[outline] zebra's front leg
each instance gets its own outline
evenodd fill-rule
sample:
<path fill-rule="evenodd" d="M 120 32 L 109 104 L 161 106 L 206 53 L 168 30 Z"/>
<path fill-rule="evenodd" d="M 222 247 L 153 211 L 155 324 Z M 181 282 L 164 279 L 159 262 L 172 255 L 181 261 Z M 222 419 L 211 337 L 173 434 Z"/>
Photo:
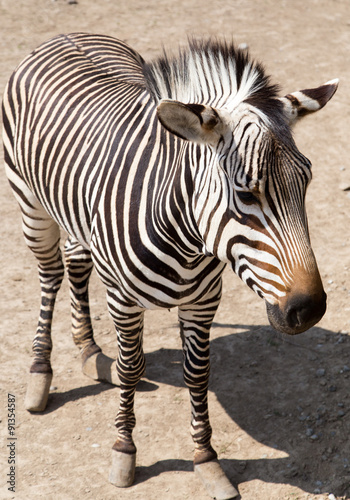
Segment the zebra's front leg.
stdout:
<path fill-rule="evenodd" d="M 208 404 L 207 398 L 210 366 L 209 353 L 209 331 L 220 297 L 220 289 L 216 295 L 212 294 L 213 303 L 209 304 L 207 299 L 203 305 L 199 304 L 179 309 L 179 315 L 181 334 L 183 343 L 184 365 L 184 379 L 190 393 L 191 405 L 191 433 L 195 444 L 194 465 L 194 470 L 211 496 L 218 500 L 226 500 L 237 497 L 238 493 L 226 476 L 217 459 L 217 454 L 211 445 L 211 439 L 212 431 L 209 419 Z"/>
<path fill-rule="evenodd" d="M 115 359 L 109 357 L 103 354 L 100 347 L 95 343 L 91 321 L 89 302 L 88 287 L 90 276 L 93 268 L 93 264 L 90 252 L 77 242 L 74 238 L 68 237 L 65 244 L 65 260 L 70 289 L 72 328 L 72 334 L 74 342 L 79 348 L 82 362 L 82 369 L 84 374 L 95 380 L 106 381 L 115 385 L 119 385 L 119 380 L 115 365 Z"/>
<path fill-rule="evenodd" d="M 134 400 L 136 387 L 145 370 L 145 359 L 143 351 L 143 325 L 144 311 L 138 307 L 131 307 L 121 312 L 118 308 L 118 304 L 111 293 L 108 293 L 108 299 L 109 309 L 117 329 L 119 349 L 117 363 L 117 369 L 120 381 L 120 402 L 115 424 L 118 432 L 117 439 L 112 448 L 112 464 L 109 477 L 110 482 L 118 487 L 127 487 L 132 485 L 134 480 L 136 460 L 136 448 L 132 436 L 136 421 L 134 411 Z"/>

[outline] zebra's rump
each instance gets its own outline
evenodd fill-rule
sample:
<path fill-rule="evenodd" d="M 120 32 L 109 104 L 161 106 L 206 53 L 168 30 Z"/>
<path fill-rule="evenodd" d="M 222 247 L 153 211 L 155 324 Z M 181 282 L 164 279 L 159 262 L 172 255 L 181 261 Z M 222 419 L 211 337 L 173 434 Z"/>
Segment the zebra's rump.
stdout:
<path fill-rule="evenodd" d="M 112 76 L 118 80 L 145 88 L 142 68 L 144 63 L 143 58 L 134 50 L 122 41 L 105 35 L 101 35 L 81 33 L 73 33 L 65 35 L 60 35 L 45 43 L 32 53 L 36 55 L 40 51 L 46 51 L 47 44 L 52 52 L 52 44 L 56 45 L 62 52 L 64 45 L 70 52 L 72 57 L 76 57 L 76 53 L 84 57 L 105 75 Z M 67 62 L 69 59 L 69 54 L 65 55 Z"/>
<path fill-rule="evenodd" d="M 122 117 L 127 116 L 129 108 L 135 105 L 139 111 L 139 96 L 146 92 L 143 83 L 142 58 L 124 43 L 107 36 L 76 34 L 57 36 L 38 47 L 20 64 L 10 79 L 4 95 L 4 124 L 8 166 L 20 176 L 50 216 L 68 232 L 82 243 L 88 243 L 93 205 L 97 203 L 102 187 L 116 162 L 116 147 L 123 133 Z"/>

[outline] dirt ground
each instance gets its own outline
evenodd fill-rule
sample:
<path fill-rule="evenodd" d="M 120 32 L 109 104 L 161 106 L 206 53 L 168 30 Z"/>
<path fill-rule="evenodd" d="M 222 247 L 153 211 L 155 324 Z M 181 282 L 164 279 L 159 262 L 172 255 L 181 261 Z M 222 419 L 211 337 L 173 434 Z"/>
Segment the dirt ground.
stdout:
<path fill-rule="evenodd" d="M 349 146 L 350 42 L 350 5 L 348 0 L 243 0 L 175 0 L 127 0 L 79 0 L 74 5 L 65 0 L 0 0 L 0 94 L 14 68 L 26 54 L 42 42 L 58 33 L 80 31 L 108 34 L 125 40 L 147 59 L 159 54 L 163 45 L 173 47 L 186 41 L 187 35 L 223 35 L 248 45 L 253 56 L 262 61 L 284 93 L 319 85 L 336 77 L 340 78 L 339 90 L 327 107 L 318 114 L 304 119 L 295 131 L 296 141 L 301 151 L 312 160 L 314 176 L 307 198 L 311 237 L 328 297 L 328 310 L 321 322 L 309 331 L 296 337 L 281 336 L 269 327 L 263 302 L 231 273 L 226 272 L 223 298 L 212 332 L 212 372 L 210 388 L 210 410 L 214 443 L 227 475 L 238 488 L 243 500 L 350 499 L 350 254 L 349 250 L 350 184 Z M 188 394 L 182 380 L 180 341 L 176 321 L 176 311 L 156 311 L 146 315 L 145 338 L 147 373 L 138 390 L 136 401 L 137 426 L 134 435 L 138 449 L 136 483 L 128 490 L 117 489 L 108 483 L 111 449 L 116 433 L 113 425 L 118 403 L 118 388 L 89 380 L 81 372 L 79 357 L 71 339 L 68 295 L 66 282 L 59 294 L 53 330 L 53 385 L 47 410 L 41 414 L 30 414 L 24 410 L 23 402 L 39 303 L 39 289 L 35 263 L 22 238 L 19 211 L 3 174 L 0 186 L 1 237 L 0 242 L 1 270 L 0 437 L 0 497 L 20 499 L 175 500 L 209 498 L 192 471 L 192 443 L 189 432 L 190 412 Z M 106 310 L 104 290 L 94 275 L 91 285 L 92 310 L 97 341 L 108 355 L 116 356 L 116 339 Z M 15 396 L 15 414 L 16 492 L 8 491 L 10 445 L 7 413 L 8 393 Z"/>

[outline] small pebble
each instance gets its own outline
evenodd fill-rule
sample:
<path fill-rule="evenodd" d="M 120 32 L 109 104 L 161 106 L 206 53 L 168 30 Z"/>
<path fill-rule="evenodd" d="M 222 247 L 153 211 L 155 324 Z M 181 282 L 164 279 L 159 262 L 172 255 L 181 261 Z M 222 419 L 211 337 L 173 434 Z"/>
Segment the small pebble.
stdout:
<path fill-rule="evenodd" d="M 91 431 L 92 429 L 92 427 L 88 427 L 87 426 L 86 431 Z"/>
<path fill-rule="evenodd" d="M 59 388 L 56 386 L 50 386 L 50 389 L 48 390 L 53 391 L 55 391 Z"/>
<path fill-rule="evenodd" d="M 337 387 L 333 385 L 332 384 L 329 388 L 329 391 L 332 392 L 336 392 L 337 391 Z"/>
<path fill-rule="evenodd" d="M 247 50 L 249 47 L 247 43 L 240 43 L 238 46 L 239 49 L 242 50 Z"/>
<path fill-rule="evenodd" d="M 336 500 L 336 496 L 335 498 L 334 494 L 329 494 L 328 497 L 329 500 Z"/>
<path fill-rule="evenodd" d="M 321 368 L 317 370 L 316 373 L 317 377 L 322 377 L 324 376 L 326 372 L 325 369 Z"/>
<path fill-rule="evenodd" d="M 100 447 L 100 444 L 95 443 L 91 445 L 91 447 L 96 448 Z"/>
<path fill-rule="evenodd" d="M 317 408 L 317 413 L 320 415 L 325 415 L 327 410 L 326 407 L 327 406 L 322 405 Z"/>
<path fill-rule="evenodd" d="M 314 435 L 310 436 L 310 439 L 314 440 L 314 441 L 318 439 L 318 435 L 316 434 L 312 434 Z"/>

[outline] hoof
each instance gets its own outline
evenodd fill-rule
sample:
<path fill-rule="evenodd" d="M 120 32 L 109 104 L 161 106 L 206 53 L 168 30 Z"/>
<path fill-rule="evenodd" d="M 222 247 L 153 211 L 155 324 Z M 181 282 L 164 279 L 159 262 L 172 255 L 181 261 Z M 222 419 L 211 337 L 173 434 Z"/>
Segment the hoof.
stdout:
<path fill-rule="evenodd" d="M 83 373 L 94 380 L 108 382 L 114 385 L 120 386 L 120 381 L 117 372 L 115 364 L 115 359 L 109 357 L 100 352 L 94 354 L 87 358 L 83 365 Z"/>
<path fill-rule="evenodd" d="M 121 488 L 128 487 L 132 485 L 134 481 L 136 461 L 136 453 L 130 454 L 125 453 L 114 450 L 112 450 L 112 464 L 109 476 L 110 483 L 116 486 Z"/>
<path fill-rule="evenodd" d="M 29 373 L 29 377 L 26 395 L 25 398 L 25 406 L 26 410 L 31 411 L 44 411 L 47 404 L 52 377 L 52 373 L 34 373 Z"/>
<path fill-rule="evenodd" d="M 194 468 L 195 474 L 199 477 L 209 495 L 214 499 L 219 500 L 227 500 L 235 498 L 240 494 L 237 491 L 228 479 L 217 460 L 195 465 Z"/>

